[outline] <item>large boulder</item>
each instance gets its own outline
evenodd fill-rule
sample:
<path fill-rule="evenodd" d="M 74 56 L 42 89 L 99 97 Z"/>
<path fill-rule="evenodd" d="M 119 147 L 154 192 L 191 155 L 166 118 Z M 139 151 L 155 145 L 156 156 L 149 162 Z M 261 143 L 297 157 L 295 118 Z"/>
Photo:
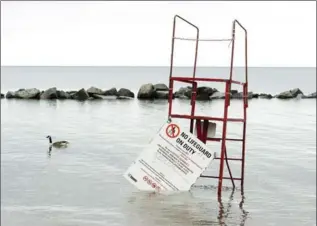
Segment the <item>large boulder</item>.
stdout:
<path fill-rule="evenodd" d="M 23 99 L 39 99 L 41 91 L 40 90 L 35 88 L 30 88 L 32 89 L 20 89 L 14 93 L 14 97 L 16 98 Z"/>
<path fill-rule="evenodd" d="M 210 100 L 210 96 L 214 93 L 218 91 L 217 90 L 210 87 L 201 86 L 203 87 L 198 87 L 197 90 L 197 94 L 196 99 L 199 100 Z"/>
<path fill-rule="evenodd" d="M 15 98 L 15 92 L 11 91 L 8 91 L 6 94 L 6 98 L 9 99 Z"/>
<path fill-rule="evenodd" d="M 162 83 L 157 83 L 159 84 L 155 84 L 154 87 L 155 91 L 169 91 L 169 90 L 168 86 Z"/>
<path fill-rule="evenodd" d="M 92 86 L 92 88 L 91 86 L 88 90 L 87 88 L 87 93 L 90 95 L 94 94 L 101 95 L 103 94 L 103 91 L 100 89 Z"/>
<path fill-rule="evenodd" d="M 40 99 L 57 99 L 58 97 L 57 91 L 56 87 L 52 87 L 54 88 L 50 88 L 45 91 L 40 95 Z"/>
<path fill-rule="evenodd" d="M 70 99 L 71 97 L 72 96 L 68 93 L 62 90 L 57 90 L 56 94 L 57 92 L 57 98 L 60 99 Z"/>
<path fill-rule="evenodd" d="M 71 98 L 77 100 L 82 101 L 87 100 L 89 97 L 89 93 L 88 95 L 87 91 L 83 88 L 81 89 L 75 93 L 74 92 L 71 96 L 73 97 Z"/>
<path fill-rule="evenodd" d="M 299 95 L 303 95 L 303 92 L 298 88 L 296 88 L 291 90 L 285 91 L 275 96 L 276 98 L 281 99 L 289 99 L 297 97 Z"/>
<path fill-rule="evenodd" d="M 72 90 L 70 91 L 66 91 L 66 92 L 70 97 L 70 99 L 74 99 L 75 95 L 77 92 L 77 91 Z"/>
<path fill-rule="evenodd" d="M 184 99 L 189 99 L 191 95 L 191 93 L 192 87 L 188 86 L 186 87 L 182 87 L 177 91 L 174 93 L 175 98 Z"/>
<path fill-rule="evenodd" d="M 209 94 L 207 95 L 212 95 L 214 93 L 218 91 L 219 90 L 214 89 L 210 87 L 201 86 L 203 87 L 198 87 L 197 89 L 197 93 L 198 95 L 204 93 Z"/>
<path fill-rule="evenodd" d="M 311 94 L 302 96 L 303 99 L 309 99 L 316 98 L 316 92 L 312 93 Z"/>
<path fill-rule="evenodd" d="M 149 83 L 147 84 L 145 84 L 141 86 L 138 92 L 137 97 L 139 99 L 154 99 L 155 97 L 155 89 L 153 85 L 154 84 Z"/>
<path fill-rule="evenodd" d="M 210 100 L 210 96 L 214 93 L 217 92 L 217 89 L 214 89 L 210 87 L 202 86 L 201 87 L 197 87 L 197 92 L 196 99 L 199 100 Z M 175 93 L 175 97 L 178 98 L 186 99 L 190 99 L 192 95 L 192 87 L 190 86 L 186 86 L 188 87 L 182 87 L 176 92 Z"/>
<path fill-rule="evenodd" d="M 169 92 L 167 91 L 156 91 L 155 94 L 155 99 L 168 99 L 169 97 Z"/>
<path fill-rule="evenodd" d="M 117 95 L 119 100 L 120 99 L 123 97 L 135 98 L 133 97 L 135 96 L 133 92 L 128 89 L 124 88 L 122 88 L 118 91 Z"/>
<path fill-rule="evenodd" d="M 110 89 L 103 92 L 102 95 L 109 96 L 117 96 L 118 94 L 118 93 L 117 89 L 113 87 L 113 88 Z"/>

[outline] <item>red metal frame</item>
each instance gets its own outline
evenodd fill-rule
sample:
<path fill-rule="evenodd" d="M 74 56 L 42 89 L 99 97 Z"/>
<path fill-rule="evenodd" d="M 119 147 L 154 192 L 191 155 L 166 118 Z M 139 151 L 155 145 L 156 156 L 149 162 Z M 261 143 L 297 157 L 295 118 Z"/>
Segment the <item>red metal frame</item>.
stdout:
<path fill-rule="evenodd" d="M 213 176 L 201 175 L 201 177 L 210 178 L 218 178 L 218 195 L 221 195 L 223 179 L 229 179 L 232 181 L 233 187 L 235 187 L 234 180 L 240 180 L 242 189 L 244 184 L 245 164 L 245 150 L 247 113 L 248 103 L 248 75 L 247 52 L 247 31 L 238 20 L 234 20 L 232 26 L 232 39 L 227 39 L 209 40 L 210 41 L 226 41 L 230 40 L 232 42 L 231 49 L 230 74 L 229 79 L 211 78 L 196 78 L 196 68 L 198 52 L 199 34 L 199 28 L 187 20 L 176 14 L 174 17 L 170 67 L 169 84 L 169 99 L 168 118 L 181 118 L 190 120 L 190 132 L 193 133 L 194 123 L 196 119 L 197 136 L 202 142 L 213 141 L 221 142 L 221 151 L 220 158 L 214 158 L 220 160 L 219 176 Z M 224 117 L 220 118 L 208 116 L 199 116 L 195 115 L 195 111 L 197 92 L 197 82 L 220 82 L 225 83 Z M 196 41 L 195 54 L 193 69 L 193 77 L 179 77 L 173 76 L 174 43 L 176 39 L 185 40 Z M 172 114 L 172 105 L 174 81 L 182 82 L 192 84 L 191 107 L 191 111 L 190 115 Z M 245 81 L 243 82 L 236 81 L 232 79 L 234 58 L 235 38 L 236 24 L 245 32 Z M 232 118 L 228 117 L 228 109 L 230 105 L 230 100 L 231 84 L 235 84 L 242 85 L 243 89 L 243 118 Z M 184 39 L 175 37 L 176 25 L 177 18 L 196 29 L 196 39 Z M 227 138 L 227 122 L 243 122 L 243 134 L 242 139 L 237 139 Z M 242 142 L 242 158 L 227 158 L 226 141 L 235 141 Z M 223 123 L 222 138 L 207 138 L 208 121 L 221 121 Z M 241 178 L 233 178 L 232 176 L 228 161 L 241 161 Z M 229 171 L 230 177 L 224 177 L 223 173 L 225 161 Z M 201 121 L 203 121 L 203 130 L 201 130 Z M 203 41 L 209 41 L 207 40 L 200 40 Z"/>

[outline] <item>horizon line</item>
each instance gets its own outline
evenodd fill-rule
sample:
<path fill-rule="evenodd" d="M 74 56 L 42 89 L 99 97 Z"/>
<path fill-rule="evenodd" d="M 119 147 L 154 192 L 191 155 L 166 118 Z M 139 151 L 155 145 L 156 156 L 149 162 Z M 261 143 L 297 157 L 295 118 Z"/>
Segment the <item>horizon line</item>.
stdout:
<path fill-rule="evenodd" d="M 1 65 L 1 67 L 170 67 L 170 65 Z M 248 68 L 316 68 L 316 66 L 248 66 Z M 210 67 L 217 68 L 230 68 L 230 66 L 195 66 L 198 68 Z M 178 67 L 191 68 L 194 66 L 174 66 L 176 65 L 172 66 L 177 68 Z M 235 66 L 232 68 L 245 68 L 245 66 Z"/>

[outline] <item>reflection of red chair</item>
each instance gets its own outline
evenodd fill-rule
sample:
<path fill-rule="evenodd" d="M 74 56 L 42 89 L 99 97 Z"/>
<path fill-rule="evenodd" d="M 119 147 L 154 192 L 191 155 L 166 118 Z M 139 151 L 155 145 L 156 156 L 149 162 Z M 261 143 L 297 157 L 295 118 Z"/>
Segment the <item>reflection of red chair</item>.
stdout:
<path fill-rule="evenodd" d="M 197 136 L 201 141 L 205 143 L 208 141 L 216 141 L 221 142 L 221 151 L 220 158 L 215 158 L 220 160 L 219 176 L 211 176 L 201 175 L 201 177 L 212 178 L 218 178 L 218 195 L 221 195 L 222 185 L 223 179 L 229 179 L 232 181 L 233 187 L 235 187 L 234 180 L 241 180 L 241 187 L 243 187 L 244 181 L 245 151 L 246 129 L 247 113 L 248 101 L 247 97 L 248 91 L 248 77 L 247 54 L 247 30 L 236 20 L 233 21 L 232 38 L 228 39 L 199 39 L 199 28 L 190 22 L 180 16 L 176 15 L 173 22 L 173 33 L 172 42 L 171 59 L 169 81 L 169 99 L 168 118 L 177 118 L 190 119 L 190 132 L 193 133 L 194 121 L 196 121 Z M 229 41 L 232 43 L 231 48 L 231 58 L 229 79 L 209 78 L 196 78 L 196 69 L 198 46 L 199 41 Z M 225 83 L 224 117 L 220 118 L 208 116 L 199 116 L 195 115 L 195 108 L 197 93 L 197 82 L 220 82 Z M 196 41 L 194 64 L 192 77 L 177 77 L 173 76 L 174 41 L 177 40 Z M 172 109 L 173 89 L 174 81 L 182 82 L 192 84 L 191 107 L 191 115 L 172 114 Z M 245 81 L 243 82 L 232 80 L 233 65 L 235 41 L 235 36 L 236 24 L 245 31 Z M 228 118 L 228 108 L 230 105 L 230 100 L 231 84 L 235 84 L 242 85 L 243 89 L 243 99 L 244 103 L 243 105 L 244 115 L 242 119 L 236 118 Z M 196 32 L 196 39 L 184 38 L 175 37 L 175 31 L 177 18 L 195 28 Z M 243 134 L 242 139 L 233 139 L 227 138 L 227 122 L 243 122 Z M 242 142 L 242 158 L 228 158 L 226 148 L 226 140 Z M 220 138 L 208 137 L 208 126 L 210 121 L 214 122 L 218 121 L 223 123 L 222 137 Z M 228 161 L 229 160 L 241 161 L 241 178 L 233 178 L 231 172 Z M 230 177 L 223 177 L 224 165 L 224 161 L 226 161 Z"/>

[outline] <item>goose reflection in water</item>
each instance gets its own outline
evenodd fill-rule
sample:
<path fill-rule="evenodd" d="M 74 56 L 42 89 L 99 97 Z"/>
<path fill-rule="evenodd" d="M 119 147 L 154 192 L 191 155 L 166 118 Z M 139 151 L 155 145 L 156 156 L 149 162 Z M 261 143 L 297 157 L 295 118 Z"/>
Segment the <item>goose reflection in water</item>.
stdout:
<path fill-rule="evenodd" d="M 48 151 L 48 156 L 50 159 L 51 156 L 52 146 L 49 146 Z"/>

